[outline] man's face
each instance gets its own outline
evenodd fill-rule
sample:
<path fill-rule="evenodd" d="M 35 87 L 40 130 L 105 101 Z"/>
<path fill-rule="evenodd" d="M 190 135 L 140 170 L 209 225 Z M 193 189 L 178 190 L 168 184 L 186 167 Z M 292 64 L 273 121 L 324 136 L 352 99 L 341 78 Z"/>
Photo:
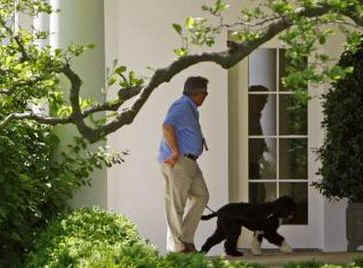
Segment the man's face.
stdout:
<path fill-rule="evenodd" d="M 193 96 L 193 99 L 195 103 L 198 107 L 202 105 L 205 99 L 208 94 L 208 92 L 206 91 L 204 92 L 198 93 Z"/>

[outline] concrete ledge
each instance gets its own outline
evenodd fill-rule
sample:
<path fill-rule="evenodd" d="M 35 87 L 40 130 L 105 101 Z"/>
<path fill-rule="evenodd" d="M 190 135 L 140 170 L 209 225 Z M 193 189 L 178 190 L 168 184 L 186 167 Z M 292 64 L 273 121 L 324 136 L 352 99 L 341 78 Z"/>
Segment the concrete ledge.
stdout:
<path fill-rule="evenodd" d="M 300 250 L 294 252 L 290 254 L 285 254 L 278 252 L 274 251 L 274 252 L 269 251 L 265 252 L 263 250 L 263 255 L 259 256 L 255 256 L 250 253 L 250 251 L 244 251 L 245 256 L 241 257 L 235 257 L 225 256 L 226 259 L 231 260 L 238 260 L 245 261 L 249 263 L 257 263 L 265 265 L 269 267 L 281 267 L 285 264 L 292 262 L 298 262 L 313 261 L 320 262 L 328 264 L 347 264 L 353 262 L 354 259 L 358 257 L 363 257 L 363 252 L 331 252 L 327 253 L 316 251 L 304 251 Z"/>

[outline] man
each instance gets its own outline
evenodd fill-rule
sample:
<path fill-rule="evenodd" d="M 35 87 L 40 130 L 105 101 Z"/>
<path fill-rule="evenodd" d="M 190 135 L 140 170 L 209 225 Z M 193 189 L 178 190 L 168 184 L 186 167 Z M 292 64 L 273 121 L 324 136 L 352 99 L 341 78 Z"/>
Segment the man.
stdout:
<path fill-rule="evenodd" d="M 196 252 L 194 244 L 194 236 L 202 213 L 209 199 L 209 193 L 201 171 L 198 165 L 197 160 L 203 151 L 203 146 L 207 149 L 206 145 L 199 122 L 199 113 L 197 108 L 202 105 L 205 99 L 208 94 L 207 89 L 208 79 L 199 76 L 197 77 L 189 77 L 185 82 L 184 87 L 183 96 L 174 102 L 169 109 L 166 117 L 162 126 L 163 137 L 160 146 L 158 159 L 161 165 L 162 173 L 165 179 L 165 208 L 168 227 L 167 240 L 167 252 L 181 252 L 185 253 Z"/>

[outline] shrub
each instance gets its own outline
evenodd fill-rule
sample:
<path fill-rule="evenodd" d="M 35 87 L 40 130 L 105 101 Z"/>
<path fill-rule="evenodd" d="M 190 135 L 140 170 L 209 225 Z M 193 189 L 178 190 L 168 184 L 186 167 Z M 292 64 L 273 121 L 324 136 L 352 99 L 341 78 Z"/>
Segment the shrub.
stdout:
<path fill-rule="evenodd" d="M 284 265 L 283 268 L 320 268 L 324 266 L 325 268 L 325 264 L 324 263 L 315 261 L 316 260 L 310 260 L 312 261 L 296 262 L 290 262 Z"/>
<path fill-rule="evenodd" d="M 359 256 L 361 257 L 357 257 L 353 259 L 353 261 L 352 265 L 358 267 L 363 267 L 363 256 Z"/>
<path fill-rule="evenodd" d="M 2 187 L 0 187 L 0 263 L 4 264 L 11 260 L 11 264 L 15 265 L 15 260 L 19 261 L 24 250 L 29 248 L 35 232 L 44 222 L 56 212 L 65 208 L 64 202 L 58 202 L 59 196 L 64 189 L 58 187 L 57 178 L 53 178 L 49 162 L 50 162 L 57 143 L 57 139 L 51 132 L 49 128 L 44 126 L 27 122 L 20 123 L 14 122 L 9 127 L 0 129 L 0 179 Z"/>
<path fill-rule="evenodd" d="M 97 263 L 101 260 L 107 259 L 111 253 L 117 252 L 124 248 L 128 248 L 143 243 L 134 225 L 126 217 L 103 211 L 99 209 L 82 208 L 71 213 L 60 216 L 48 226 L 48 227 L 36 240 L 34 249 L 27 258 L 26 267 L 30 268 L 47 267 L 85 267 L 89 267 L 93 263 Z"/>
<path fill-rule="evenodd" d="M 189 254 L 171 253 L 166 256 L 160 256 L 157 251 L 148 245 L 137 243 L 128 248 L 122 247 L 119 251 L 115 250 L 111 251 L 106 258 L 98 260 L 85 267 L 90 268 L 135 268 L 267 268 L 263 265 L 259 264 L 251 264 L 240 261 L 230 261 L 223 258 L 213 258 L 207 257 L 203 254 Z"/>
<path fill-rule="evenodd" d="M 204 255 L 200 254 L 193 254 L 189 255 L 179 254 L 169 254 L 161 261 L 161 265 L 156 267 L 169 268 L 193 267 L 204 268 L 266 268 L 266 266 L 260 264 L 248 263 L 241 261 L 231 261 L 220 257 L 216 258 L 209 258 Z"/>
<path fill-rule="evenodd" d="M 363 202 L 363 163 L 362 159 L 363 151 L 363 53 L 363 36 L 361 36 L 361 43 L 355 51 L 348 50 L 344 52 L 340 59 L 339 64 L 342 67 L 354 66 L 354 72 L 348 73 L 345 77 L 332 84 L 332 88 L 323 96 L 323 110 L 324 118 L 322 125 L 326 130 L 326 137 L 323 146 L 317 151 L 323 165 L 319 171 L 323 180 L 312 184 L 325 196 L 330 199 L 337 199 L 346 198 L 354 202 Z"/>
<path fill-rule="evenodd" d="M 68 208 L 67 202 L 80 187 L 90 183 L 89 173 L 95 168 L 101 168 L 104 164 L 108 165 L 122 161 L 118 155 L 110 155 L 101 150 L 91 153 L 85 153 L 88 145 L 84 140 L 78 138 L 74 144 L 69 146 L 69 150 L 55 157 L 55 153 L 59 142 L 51 127 L 26 121 L 13 122 L 5 128 L 0 128 L 0 180 L 1 184 L 0 191 L 0 266 L 11 267 L 22 267 L 23 254 L 31 249 L 32 243 L 38 232 L 48 224 L 49 220 Z"/>

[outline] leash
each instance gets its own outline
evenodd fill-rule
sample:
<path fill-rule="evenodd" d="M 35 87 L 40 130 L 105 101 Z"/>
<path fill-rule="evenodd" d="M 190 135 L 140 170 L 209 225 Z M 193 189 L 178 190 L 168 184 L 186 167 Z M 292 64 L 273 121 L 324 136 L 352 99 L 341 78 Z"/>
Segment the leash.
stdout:
<path fill-rule="evenodd" d="M 212 210 L 207 204 L 206 207 L 210 212 L 215 213 L 216 213 L 216 211 Z"/>

